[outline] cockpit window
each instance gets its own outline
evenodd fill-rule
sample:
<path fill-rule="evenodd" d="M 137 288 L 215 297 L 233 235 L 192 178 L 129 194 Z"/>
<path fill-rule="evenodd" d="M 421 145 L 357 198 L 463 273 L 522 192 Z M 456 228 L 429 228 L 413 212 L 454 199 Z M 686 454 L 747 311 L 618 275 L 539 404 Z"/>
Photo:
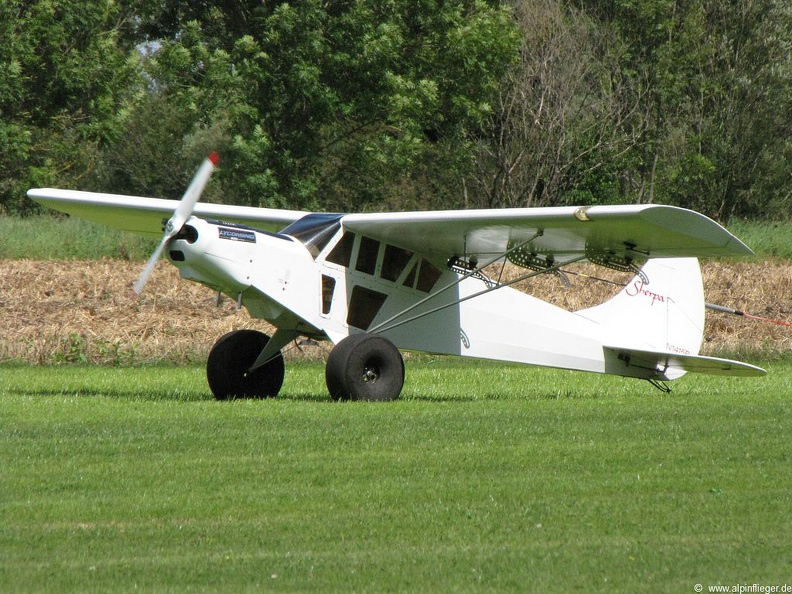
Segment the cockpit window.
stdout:
<path fill-rule="evenodd" d="M 342 214 L 316 213 L 311 213 L 294 222 L 278 233 L 293 237 L 302 243 L 307 248 L 315 259 L 322 250 L 335 235 L 341 225 Z"/>
<path fill-rule="evenodd" d="M 426 293 L 430 292 L 442 274 L 442 271 L 425 259 L 422 259 L 416 287 L 418 290 Z"/>
<path fill-rule="evenodd" d="M 380 243 L 373 239 L 363 236 L 361 239 L 357 257 L 356 270 L 367 274 L 374 275 L 375 273 Z"/>
<path fill-rule="evenodd" d="M 384 243 L 372 238 L 346 231 L 326 256 L 326 261 L 368 275 L 393 283 L 398 283 L 407 288 L 426 293 L 430 293 L 444 272 L 428 260 L 419 256 L 408 250 Z"/>
<path fill-rule="evenodd" d="M 343 236 L 330 252 L 327 257 L 327 261 L 346 267 L 349 267 L 353 250 L 355 238 L 355 234 L 350 232 L 345 232 Z"/>
<path fill-rule="evenodd" d="M 386 245 L 384 255 L 381 272 L 381 277 L 386 280 L 394 282 L 398 279 L 404 269 L 412 257 L 412 253 L 406 250 L 390 245 Z"/>

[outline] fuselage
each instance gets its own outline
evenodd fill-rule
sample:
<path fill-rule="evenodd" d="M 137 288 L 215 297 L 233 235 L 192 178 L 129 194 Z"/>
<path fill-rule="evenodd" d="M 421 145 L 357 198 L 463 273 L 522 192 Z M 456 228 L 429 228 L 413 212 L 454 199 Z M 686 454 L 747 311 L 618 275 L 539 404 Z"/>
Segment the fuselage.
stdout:
<path fill-rule="evenodd" d="M 402 248 L 346 231 L 330 220 L 307 240 L 284 233 L 274 234 L 240 226 L 193 218 L 184 232 L 169 245 L 168 256 L 183 278 L 198 282 L 237 300 L 253 317 L 266 320 L 279 329 L 336 343 L 351 334 L 365 332 L 381 334 L 401 349 L 640 377 L 657 375 L 638 368 L 627 368 L 603 347 L 623 343 L 626 339 L 596 319 L 563 309 L 508 287 L 497 287 L 481 278 L 464 275 Z M 639 341 L 634 346 L 651 349 L 657 346 Z"/>

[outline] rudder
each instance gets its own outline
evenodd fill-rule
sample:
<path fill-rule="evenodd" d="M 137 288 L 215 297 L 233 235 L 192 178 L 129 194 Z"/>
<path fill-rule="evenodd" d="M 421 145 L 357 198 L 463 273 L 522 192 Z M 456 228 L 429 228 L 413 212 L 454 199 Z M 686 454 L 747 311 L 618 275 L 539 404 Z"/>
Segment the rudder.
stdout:
<path fill-rule="evenodd" d="M 603 304 L 575 312 L 602 325 L 611 335 L 610 342 L 621 347 L 687 355 L 698 355 L 703 336 L 705 305 L 700 268 L 696 258 L 649 259 L 641 270 L 642 275 L 637 275 L 615 296 Z M 644 282 L 643 275 L 648 282 Z"/>

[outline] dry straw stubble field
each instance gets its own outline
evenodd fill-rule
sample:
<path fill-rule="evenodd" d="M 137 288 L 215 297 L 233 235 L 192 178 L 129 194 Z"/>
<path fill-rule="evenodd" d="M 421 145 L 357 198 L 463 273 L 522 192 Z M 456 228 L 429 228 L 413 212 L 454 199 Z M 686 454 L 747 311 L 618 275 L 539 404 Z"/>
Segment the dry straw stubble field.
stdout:
<path fill-rule="evenodd" d="M 240 328 L 269 329 L 261 320 L 255 320 L 229 300 L 216 307 L 214 293 L 199 285 L 181 280 L 176 269 L 161 262 L 141 299 L 134 299 L 129 288 L 141 269 L 141 263 L 116 260 L 62 261 L 5 260 L 0 266 L 0 299 L 5 319 L 0 329 L 0 359 L 31 363 L 88 362 L 106 364 L 133 364 L 159 362 L 185 363 L 204 360 L 214 341 L 225 332 Z M 707 301 L 770 318 L 792 320 L 792 262 L 763 263 L 754 261 L 724 262 L 709 261 L 702 266 Z M 792 351 L 792 327 L 708 311 L 703 349 L 704 354 L 769 358 Z M 572 311 L 601 302 L 619 290 L 616 286 L 572 275 L 573 288 L 565 289 L 557 279 L 547 276 L 531 279 L 518 285 L 522 289 Z M 292 348 L 286 358 L 325 358 L 328 346 Z M 585 275 L 627 280 L 610 274 L 605 270 L 589 265 L 573 269 Z M 507 277 L 515 271 L 505 270 Z"/>

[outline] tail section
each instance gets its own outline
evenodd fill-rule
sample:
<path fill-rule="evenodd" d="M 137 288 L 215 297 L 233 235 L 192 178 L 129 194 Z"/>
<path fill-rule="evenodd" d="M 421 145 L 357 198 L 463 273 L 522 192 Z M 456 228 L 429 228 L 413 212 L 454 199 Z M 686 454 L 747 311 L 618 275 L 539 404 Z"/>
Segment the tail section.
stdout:
<path fill-rule="evenodd" d="M 705 305 L 701 275 L 697 259 L 693 258 L 651 259 L 642 268 L 641 274 L 636 276 L 612 299 L 602 304 L 576 313 L 607 327 L 620 346 L 644 350 L 668 352 L 683 355 L 696 355 L 699 351 L 703 335 Z"/>
<path fill-rule="evenodd" d="M 612 365 L 611 372 L 618 373 L 620 368 L 630 367 L 644 369 L 656 379 L 673 380 L 689 371 L 709 374 L 749 376 L 765 374 L 764 370 L 741 362 L 698 355 L 703 336 L 705 309 L 703 286 L 698 260 L 694 258 L 650 259 L 635 277 L 612 299 L 598 306 L 576 312 L 602 326 L 609 335 L 605 348 L 606 354 Z"/>

